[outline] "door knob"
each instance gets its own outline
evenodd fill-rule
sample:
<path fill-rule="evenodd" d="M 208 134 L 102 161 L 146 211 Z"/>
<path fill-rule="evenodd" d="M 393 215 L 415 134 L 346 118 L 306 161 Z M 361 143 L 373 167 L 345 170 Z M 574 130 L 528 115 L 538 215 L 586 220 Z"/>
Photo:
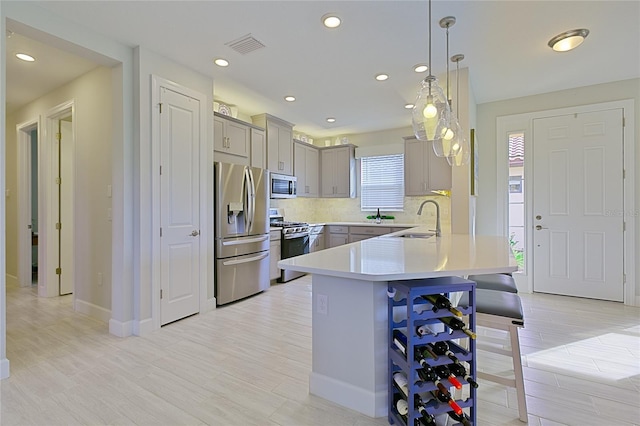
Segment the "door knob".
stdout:
<path fill-rule="evenodd" d="M 536 215 L 536 220 L 541 220 L 542 218 L 542 216 L 540 215 Z"/>
<path fill-rule="evenodd" d="M 190 235 L 190 236 L 195 237 L 199 235 L 199 231 L 197 230 L 193 230 Z"/>
<path fill-rule="evenodd" d="M 545 227 L 540 226 L 542 225 L 536 225 L 535 229 L 536 227 L 536 230 L 548 229 Z"/>

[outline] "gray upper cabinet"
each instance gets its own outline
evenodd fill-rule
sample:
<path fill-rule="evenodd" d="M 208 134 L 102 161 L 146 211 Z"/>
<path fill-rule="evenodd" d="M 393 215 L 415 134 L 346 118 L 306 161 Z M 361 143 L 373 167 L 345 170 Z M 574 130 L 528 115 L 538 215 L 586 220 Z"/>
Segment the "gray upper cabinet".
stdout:
<path fill-rule="evenodd" d="M 294 141 L 294 174 L 297 178 L 297 197 L 318 197 L 319 193 L 319 149 L 313 146 L 302 142 Z"/>
<path fill-rule="evenodd" d="M 293 124 L 268 114 L 261 114 L 252 117 L 253 124 L 262 127 L 266 129 L 267 151 L 267 169 L 273 172 L 289 175 L 293 175 Z"/>
<path fill-rule="evenodd" d="M 431 142 L 417 140 L 414 136 L 404 137 L 405 151 L 405 196 L 412 196 L 433 195 L 432 191 L 437 190 L 450 190 L 452 185 L 452 170 L 446 158 L 436 156 L 433 150 Z"/>
<path fill-rule="evenodd" d="M 355 145 L 346 145 L 321 149 L 321 197 L 332 198 L 354 198 L 356 194 Z"/>
<path fill-rule="evenodd" d="M 218 152 L 245 158 L 249 158 L 250 140 L 250 127 L 242 123 L 225 118 L 216 114 L 214 117 L 214 150 Z"/>

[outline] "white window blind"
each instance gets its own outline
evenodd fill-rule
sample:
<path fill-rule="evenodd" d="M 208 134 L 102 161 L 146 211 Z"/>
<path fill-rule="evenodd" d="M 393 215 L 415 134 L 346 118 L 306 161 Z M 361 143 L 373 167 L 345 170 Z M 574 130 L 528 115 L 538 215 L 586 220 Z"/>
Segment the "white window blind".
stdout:
<path fill-rule="evenodd" d="M 374 211 L 378 209 L 386 211 L 402 211 L 404 198 L 404 154 L 389 155 L 366 157 L 361 157 L 361 211 Z"/>

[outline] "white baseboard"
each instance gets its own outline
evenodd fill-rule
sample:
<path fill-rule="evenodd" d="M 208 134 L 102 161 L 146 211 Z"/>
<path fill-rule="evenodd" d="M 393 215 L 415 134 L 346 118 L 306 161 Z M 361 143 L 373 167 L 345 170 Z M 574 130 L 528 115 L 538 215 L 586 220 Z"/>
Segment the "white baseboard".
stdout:
<path fill-rule="evenodd" d="M 76 299 L 74 309 L 79 312 L 87 315 L 91 317 L 102 321 L 106 323 L 110 321 L 111 315 L 111 311 L 104 308 L 88 302 L 83 300 Z"/>
<path fill-rule="evenodd" d="M 11 275 L 7 273 L 6 276 L 6 286 L 18 286 L 18 280 L 17 276 Z"/>
<path fill-rule="evenodd" d="M 153 320 L 151 318 L 139 321 L 134 321 L 133 326 L 133 334 L 137 336 L 144 336 L 150 334 L 153 330 Z"/>
<path fill-rule="evenodd" d="M 8 359 L 5 358 L 0 360 L 0 380 L 8 378 L 10 375 L 10 363 Z"/>
<path fill-rule="evenodd" d="M 207 299 L 204 304 L 201 305 L 200 310 L 200 314 L 203 314 L 211 311 L 216 309 L 216 298 L 210 298 L 212 299 Z"/>
<path fill-rule="evenodd" d="M 312 372 L 309 378 L 309 393 L 319 396 L 337 404 L 351 409 L 364 414 L 370 417 L 384 417 L 388 415 L 388 391 L 386 388 L 382 391 L 374 393 L 364 389 L 356 387 L 351 384 L 336 380 L 336 379 Z"/>
<path fill-rule="evenodd" d="M 109 319 L 109 332 L 114 335 L 118 337 L 127 337 L 132 335 L 133 326 L 133 322 L 131 321 L 122 322 L 114 319 Z"/>
<path fill-rule="evenodd" d="M 639 307 L 640 307 L 640 296 L 636 296 L 635 298 L 635 302 L 634 306 Z"/>

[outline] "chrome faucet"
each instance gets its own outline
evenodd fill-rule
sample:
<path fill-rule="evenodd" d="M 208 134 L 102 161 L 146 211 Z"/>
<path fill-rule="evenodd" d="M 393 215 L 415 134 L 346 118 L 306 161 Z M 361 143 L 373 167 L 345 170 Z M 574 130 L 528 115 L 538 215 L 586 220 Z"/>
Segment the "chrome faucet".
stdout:
<path fill-rule="evenodd" d="M 417 215 L 421 215 L 423 207 L 425 204 L 430 203 L 434 204 L 436 208 L 436 230 L 435 228 L 436 237 L 440 237 L 441 235 L 440 215 L 440 211 L 439 204 L 434 200 L 426 200 L 421 203 L 417 212 Z"/>

